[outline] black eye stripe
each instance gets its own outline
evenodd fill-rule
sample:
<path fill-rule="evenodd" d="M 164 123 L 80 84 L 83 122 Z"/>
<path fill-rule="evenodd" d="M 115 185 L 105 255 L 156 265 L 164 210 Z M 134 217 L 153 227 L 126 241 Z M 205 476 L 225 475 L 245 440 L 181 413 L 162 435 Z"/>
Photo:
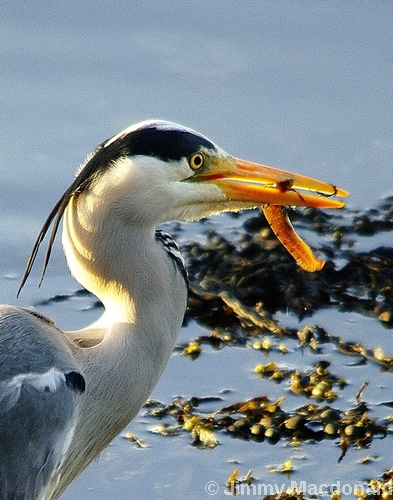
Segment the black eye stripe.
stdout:
<path fill-rule="evenodd" d="M 155 157 L 165 161 L 178 161 L 183 157 L 188 158 L 194 153 L 202 148 L 217 151 L 215 146 L 210 140 L 186 130 L 166 129 L 161 129 L 154 125 L 134 130 L 113 140 L 106 141 L 99 146 L 92 154 L 81 168 L 73 184 L 69 189 L 74 193 L 78 193 L 89 187 L 96 177 L 98 177 L 114 164 L 118 159 L 122 157 L 142 155 Z"/>
<path fill-rule="evenodd" d="M 185 130 L 166 130 L 158 129 L 154 128 L 143 128 L 132 132 L 120 138 L 109 144 L 104 150 L 110 150 L 110 155 L 113 160 L 122 156 L 134 156 L 138 155 L 153 156 L 165 161 L 172 160 L 177 161 L 184 157 L 188 157 L 194 152 L 204 148 L 215 150 L 215 146 L 209 140 Z"/>

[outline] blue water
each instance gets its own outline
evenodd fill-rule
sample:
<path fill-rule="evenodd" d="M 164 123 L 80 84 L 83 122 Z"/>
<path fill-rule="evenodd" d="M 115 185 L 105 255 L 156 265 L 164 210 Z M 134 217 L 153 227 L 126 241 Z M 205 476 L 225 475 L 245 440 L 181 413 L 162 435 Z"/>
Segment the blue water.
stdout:
<path fill-rule="evenodd" d="M 79 164 L 96 145 L 136 121 L 154 117 L 176 121 L 204 133 L 231 154 L 330 181 L 351 191 L 348 206 L 355 209 L 376 205 L 383 196 L 393 191 L 392 81 L 392 2 L 328 2 L 152 1 L 74 1 L 30 2 L 16 0 L 1 3 L 2 59 L 2 122 L 0 168 L 0 301 L 29 306 L 58 293 L 72 293 L 78 286 L 68 274 L 58 242 L 42 289 L 35 289 L 40 269 L 36 268 L 19 301 L 14 298 L 30 247 L 47 213 L 70 183 Z M 142 451 L 120 436 L 84 474 L 64 493 L 63 500 L 123 500 L 127 498 L 182 499 L 212 498 L 204 490 L 207 481 L 216 481 L 221 488 L 214 498 L 224 498 L 222 485 L 235 467 L 245 476 L 249 468 L 260 481 L 276 480 L 265 465 L 283 462 L 294 455 L 299 468 L 296 479 L 317 477 L 324 482 L 360 480 L 391 467 L 391 444 L 374 440 L 371 449 L 352 454 L 338 466 L 335 443 L 302 446 L 300 450 L 221 438 L 221 445 L 209 452 L 191 447 L 189 435 L 167 438 L 148 432 L 143 411 L 129 429 L 150 445 Z M 152 396 L 168 403 L 174 394 L 186 396 L 217 394 L 228 386 L 233 390 L 231 398 L 239 400 L 265 392 L 273 399 L 280 391 L 278 387 L 255 378 L 251 372 L 259 354 L 251 349 L 226 349 L 221 352 L 208 352 L 194 362 L 175 354 Z M 338 332 L 389 347 L 390 332 L 368 318 L 336 313 L 314 318 Z M 39 308 L 66 328 L 80 327 L 94 318 L 98 311 L 89 309 L 89 298 L 81 298 Z M 343 396 L 345 403 L 355 394 L 363 378 L 380 381 L 376 395 L 382 400 L 391 400 L 391 377 L 370 366 L 363 373 L 343 367 L 343 373 L 354 381 Z M 180 241 L 202 238 L 202 226 L 196 223 L 180 231 Z M 368 453 L 381 457 L 359 470 L 358 460 Z M 315 361 L 294 353 L 288 362 L 305 366 Z M 181 341 L 198 334 L 202 327 L 192 325 L 181 333 Z M 221 217 L 211 223 L 221 228 L 228 224 L 228 218 Z M 368 238 L 368 248 L 379 245 L 378 241 Z M 296 326 L 295 318 L 279 318 Z"/>

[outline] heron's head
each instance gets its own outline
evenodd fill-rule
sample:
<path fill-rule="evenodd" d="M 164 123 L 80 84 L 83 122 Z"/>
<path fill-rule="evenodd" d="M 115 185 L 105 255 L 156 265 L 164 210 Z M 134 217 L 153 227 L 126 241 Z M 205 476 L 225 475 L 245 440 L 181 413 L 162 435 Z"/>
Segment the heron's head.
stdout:
<path fill-rule="evenodd" d="M 332 185 L 299 175 L 232 157 L 204 136 L 190 129 L 166 121 L 146 121 L 130 127 L 100 145 L 80 171 L 76 180 L 77 186 L 73 193 L 77 194 L 91 189 L 107 199 L 119 215 L 123 213 L 128 220 L 148 225 L 154 225 L 173 220 L 194 220 L 224 211 L 236 211 L 268 204 L 305 206 L 320 208 L 335 208 L 343 206 L 343 202 L 332 198 L 336 196 L 346 196 L 347 192 Z"/>
<path fill-rule="evenodd" d="M 114 217 L 121 223 L 142 227 L 152 231 L 158 224 L 175 220 L 194 220 L 224 211 L 236 211 L 259 206 L 302 206 L 320 208 L 340 208 L 345 204 L 333 197 L 347 197 L 347 192 L 333 185 L 289 172 L 232 157 L 204 136 L 190 129 L 165 121 L 145 121 L 128 128 L 104 142 L 90 155 L 72 183 L 50 213 L 35 243 L 22 280 L 21 288 L 30 272 L 40 245 L 49 228 L 53 224 L 43 269 L 44 273 L 59 224 L 65 210 L 70 203 L 88 217 L 101 219 L 100 223 L 111 224 Z M 284 218 L 275 209 L 270 212 L 272 227 L 284 228 Z M 287 248 L 293 243 L 291 236 Z"/>

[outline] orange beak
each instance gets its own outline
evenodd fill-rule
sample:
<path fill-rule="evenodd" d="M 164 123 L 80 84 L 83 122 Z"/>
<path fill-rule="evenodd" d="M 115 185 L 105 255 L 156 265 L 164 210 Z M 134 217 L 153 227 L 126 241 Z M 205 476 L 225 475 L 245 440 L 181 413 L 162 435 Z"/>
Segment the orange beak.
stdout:
<path fill-rule="evenodd" d="M 291 206 L 304 206 L 318 208 L 340 208 L 344 206 L 344 201 L 333 199 L 334 196 L 344 197 L 348 196 L 348 192 L 331 184 L 297 174 L 235 158 L 220 158 L 213 160 L 208 169 L 193 176 L 195 181 L 205 180 L 217 185 L 224 193 L 228 200 L 234 201 L 253 202 L 260 205 L 269 204 Z M 307 194 L 311 192 L 317 194 Z"/>
<path fill-rule="evenodd" d="M 264 214 L 273 231 L 279 240 L 300 266 L 308 272 L 312 272 L 321 270 L 325 262 L 314 255 L 311 249 L 295 232 L 282 206 L 303 206 L 317 208 L 340 208 L 344 206 L 344 201 L 333 199 L 334 196 L 344 197 L 348 196 L 348 192 L 331 184 L 300 175 L 235 158 L 213 158 L 208 169 L 194 175 L 195 180 L 205 180 L 218 186 L 228 201 L 239 202 L 250 202 L 256 205 L 262 205 Z"/>

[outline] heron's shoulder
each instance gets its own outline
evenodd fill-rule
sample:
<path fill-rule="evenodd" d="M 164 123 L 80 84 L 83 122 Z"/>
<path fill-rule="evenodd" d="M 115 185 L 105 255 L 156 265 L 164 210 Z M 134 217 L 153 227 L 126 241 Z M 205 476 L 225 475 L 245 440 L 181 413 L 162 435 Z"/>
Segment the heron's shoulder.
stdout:
<path fill-rule="evenodd" d="M 35 310 L 22 307 L 18 307 L 10 305 L 0 305 L 0 328 L 3 328 L 12 326 L 17 327 L 18 323 L 25 324 L 31 321 L 34 323 L 43 323 L 51 327 L 57 328 L 53 320 L 47 316 Z"/>
<path fill-rule="evenodd" d="M 179 247 L 171 235 L 161 230 L 156 230 L 156 240 L 160 242 L 167 253 L 174 262 L 178 268 L 187 284 L 188 284 L 188 275 L 185 261 L 182 255 Z"/>
<path fill-rule="evenodd" d="M 42 313 L 34 310 L 32 310 L 25 308 L 20 308 L 24 311 L 41 320 L 50 325 L 55 326 L 55 322 L 50 318 Z"/>
<path fill-rule="evenodd" d="M 58 382 L 62 381 L 69 386 L 74 385 L 73 378 L 67 379 L 66 374 L 80 371 L 78 365 L 73 356 L 68 340 L 63 332 L 47 317 L 37 312 L 13 306 L 0 306 L 0 382 L 13 380 L 16 386 L 30 383 L 37 388 L 47 386 L 47 381 L 52 380 L 48 387 L 54 388 L 58 386 Z"/>

